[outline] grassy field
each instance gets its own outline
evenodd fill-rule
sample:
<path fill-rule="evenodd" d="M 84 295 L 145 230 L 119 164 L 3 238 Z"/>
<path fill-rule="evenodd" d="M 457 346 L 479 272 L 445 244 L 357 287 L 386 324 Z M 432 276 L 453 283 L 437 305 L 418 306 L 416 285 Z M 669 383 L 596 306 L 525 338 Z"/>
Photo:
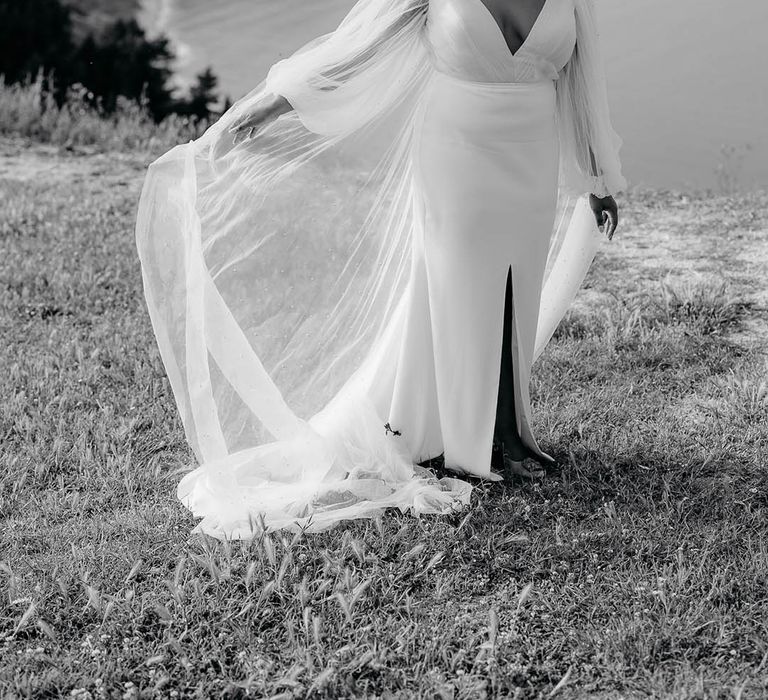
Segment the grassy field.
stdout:
<path fill-rule="evenodd" d="M 315 536 L 267 536 L 251 542 L 224 544 L 189 533 L 195 522 L 175 499 L 175 485 L 191 460 L 145 313 L 132 227 L 145 162 L 116 152 L 75 157 L 52 146 L 0 141 L 0 396 L 0 697 L 95 698 L 320 697 L 531 698 L 763 698 L 768 696 L 768 234 L 768 194 L 715 197 L 636 191 L 623 198 L 623 227 L 617 240 L 602 251 L 581 294 L 534 372 L 535 425 L 542 447 L 559 458 L 559 470 L 541 484 L 488 484 L 477 487 L 469 510 L 456 516 L 417 519 L 395 512 Z"/>

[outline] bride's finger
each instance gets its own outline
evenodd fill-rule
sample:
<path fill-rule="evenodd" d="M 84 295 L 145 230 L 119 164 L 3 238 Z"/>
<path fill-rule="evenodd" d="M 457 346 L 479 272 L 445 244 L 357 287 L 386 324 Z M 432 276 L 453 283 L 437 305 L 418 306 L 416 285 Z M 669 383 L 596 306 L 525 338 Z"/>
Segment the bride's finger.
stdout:
<path fill-rule="evenodd" d="M 234 124 L 229 130 L 232 134 L 233 133 L 241 132 L 253 127 L 257 124 L 259 120 L 255 117 L 251 115 L 243 118 Z"/>
<path fill-rule="evenodd" d="M 228 128 L 228 132 L 232 133 L 236 132 L 240 126 L 247 117 L 241 116 L 234 120 L 232 124 Z"/>
<path fill-rule="evenodd" d="M 247 122 L 245 120 L 233 126 L 229 129 L 230 133 L 236 134 L 241 132 L 249 127 L 246 126 Z"/>

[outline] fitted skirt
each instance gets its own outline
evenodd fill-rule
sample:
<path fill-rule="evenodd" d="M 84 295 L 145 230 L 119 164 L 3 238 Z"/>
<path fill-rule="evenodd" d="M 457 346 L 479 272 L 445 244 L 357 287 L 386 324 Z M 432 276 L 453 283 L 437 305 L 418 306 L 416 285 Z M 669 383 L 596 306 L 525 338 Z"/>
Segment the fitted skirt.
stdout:
<path fill-rule="evenodd" d="M 543 281 L 558 198 L 558 140 L 555 119 L 555 89 L 553 83 L 477 83 L 435 73 L 422 103 L 421 123 L 413 147 L 415 224 L 410 275 L 401 333 L 394 344 L 398 362 L 387 386 L 373 387 L 381 410 L 416 462 L 443 454 L 448 469 L 481 477 L 491 477 L 490 464 L 499 385 L 507 278 L 511 271 L 512 295 L 511 316 L 514 387 L 517 427 L 523 443 L 536 455 L 545 458 L 532 432 L 529 388 Z"/>

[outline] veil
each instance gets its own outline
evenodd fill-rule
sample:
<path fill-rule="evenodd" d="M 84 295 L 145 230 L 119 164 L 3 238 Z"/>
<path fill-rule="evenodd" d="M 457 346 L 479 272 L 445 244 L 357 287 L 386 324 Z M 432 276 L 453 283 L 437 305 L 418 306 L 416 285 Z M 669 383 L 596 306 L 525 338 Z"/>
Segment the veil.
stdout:
<path fill-rule="evenodd" d="M 390 506 L 421 513 L 444 513 L 468 504 L 473 486 L 464 480 L 442 477 L 412 463 L 398 441 L 390 440 L 368 394 L 372 381 L 385 381 L 403 316 L 414 218 L 409 152 L 425 86 L 434 68 L 423 36 L 429 0 L 360 0 L 335 31 L 319 38 L 273 66 L 263 82 L 235 104 L 198 140 L 175 147 L 150 165 L 139 204 L 136 235 L 149 314 L 187 439 L 200 465 L 180 482 L 177 495 L 201 520 L 196 529 L 217 537 L 248 538 L 261 528 L 321 530 L 346 519 L 365 517 Z M 604 131 L 608 103 L 599 88 L 599 58 L 588 0 L 577 0 L 579 58 L 558 79 L 561 140 L 565 140 L 557 223 L 552 237 L 535 352 L 540 355 L 583 279 L 600 239 L 591 212 L 580 194 L 601 186 L 612 192 L 623 186 L 612 131 Z M 282 94 L 295 109 L 235 146 L 226 130 L 269 94 Z M 583 176 L 585 146 L 602 176 Z"/>

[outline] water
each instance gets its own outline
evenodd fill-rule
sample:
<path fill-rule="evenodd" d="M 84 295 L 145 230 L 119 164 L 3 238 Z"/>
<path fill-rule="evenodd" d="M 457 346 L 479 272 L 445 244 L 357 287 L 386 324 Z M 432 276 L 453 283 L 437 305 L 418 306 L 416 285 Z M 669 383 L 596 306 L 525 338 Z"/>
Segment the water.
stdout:
<path fill-rule="evenodd" d="M 622 153 L 626 174 L 632 183 L 675 188 L 722 187 L 735 180 L 741 188 L 768 187 L 768 82 L 763 71 L 768 23 L 768 2 L 763 0 L 597 0 L 614 123 L 625 143 Z M 262 81 L 270 65 L 316 36 L 332 30 L 354 2 L 348 0 L 155 0 L 154 20 L 168 31 L 180 47 L 182 75 L 188 78 L 210 63 L 221 78 L 223 91 L 235 99 Z"/>
<path fill-rule="evenodd" d="M 757 0 L 604 0 L 598 2 L 614 123 L 625 142 L 623 153 L 628 175 L 633 181 L 666 186 L 711 186 L 719 184 L 714 170 L 721 164 L 737 178 L 743 187 L 768 186 L 768 85 L 763 68 L 767 44 L 765 34 L 768 24 L 768 2 Z M 720 151 L 723 146 L 736 149 L 736 158 L 723 159 Z"/>

